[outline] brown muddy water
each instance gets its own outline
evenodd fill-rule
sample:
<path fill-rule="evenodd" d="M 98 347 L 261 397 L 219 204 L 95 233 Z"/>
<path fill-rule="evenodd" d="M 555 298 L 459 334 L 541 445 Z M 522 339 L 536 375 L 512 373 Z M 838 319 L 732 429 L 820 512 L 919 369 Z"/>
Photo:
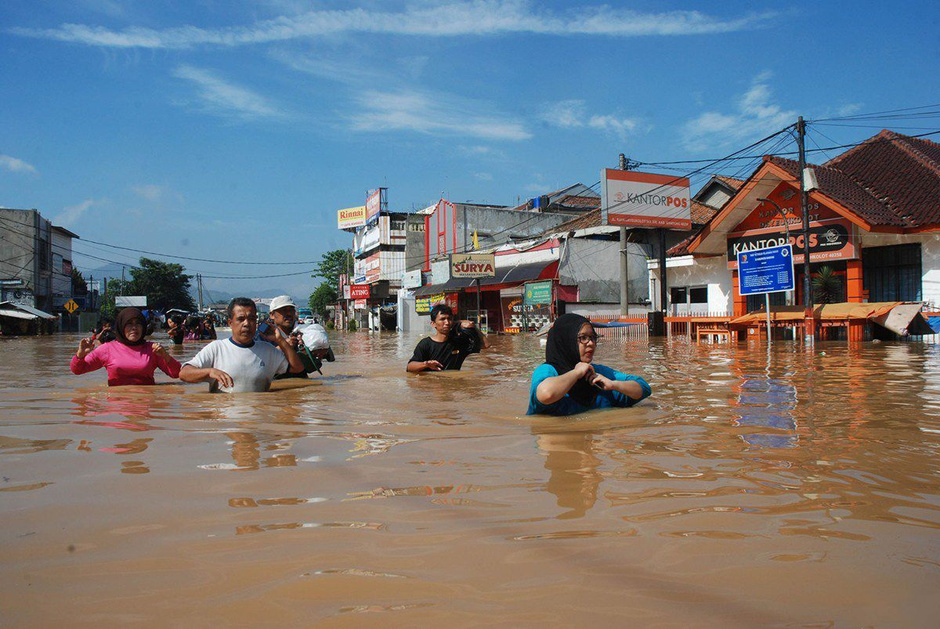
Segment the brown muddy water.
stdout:
<path fill-rule="evenodd" d="M 264 394 L 209 395 L 205 384 L 108 389 L 104 371 L 77 377 L 67 371 L 77 336 L 0 340 L 0 626 L 360 626 L 936 627 L 940 596 L 940 346 L 913 344 L 779 344 L 769 353 L 760 346 L 695 346 L 683 341 L 604 342 L 598 347 L 598 362 L 647 377 L 655 394 L 639 406 L 565 418 L 525 418 L 530 373 L 543 356 L 536 339 L 500 337 L 460 373 L 406 376 L 404 367 L 418 336 L 335 335 L 336 363 L 326 365 L 326 376 Z M 171 349 L 182 361 L 199 350 L 196 343 Z"/>

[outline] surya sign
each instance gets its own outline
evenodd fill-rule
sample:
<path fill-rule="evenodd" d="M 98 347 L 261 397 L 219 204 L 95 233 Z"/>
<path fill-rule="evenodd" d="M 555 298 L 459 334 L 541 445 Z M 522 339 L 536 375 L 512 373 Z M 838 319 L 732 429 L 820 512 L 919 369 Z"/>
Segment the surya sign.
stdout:
<path fill-rule="evenodd" d="M 495 254 L 452 254 L 451 259 L 451 276 L 455 278 L 482 278 L 495 276 Z"/>

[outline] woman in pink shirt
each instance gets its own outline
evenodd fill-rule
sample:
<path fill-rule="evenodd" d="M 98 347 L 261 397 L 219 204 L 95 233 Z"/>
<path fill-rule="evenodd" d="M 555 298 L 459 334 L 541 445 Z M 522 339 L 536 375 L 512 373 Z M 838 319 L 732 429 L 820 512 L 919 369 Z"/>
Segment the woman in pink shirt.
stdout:
<path fill-rule="evenodd" d="M 70 368 L 73 374 L 78 375 L 99 369 L 104 366 L 107 370 L 109 386 L 133 385 L 155 385 L 154 372 L 158 367 L 171 378 L 178 378 L 181 364 L 169 355 L 162 346 L 144 340 L 146 327 L 143 315 L 137 308 L 125 308 L 118 315 L 115 322 L 114 329 L 117 339 L 93 349 L 93 342 L 89 339 L 82 339 L 78 350 L 71 360 Z"/>

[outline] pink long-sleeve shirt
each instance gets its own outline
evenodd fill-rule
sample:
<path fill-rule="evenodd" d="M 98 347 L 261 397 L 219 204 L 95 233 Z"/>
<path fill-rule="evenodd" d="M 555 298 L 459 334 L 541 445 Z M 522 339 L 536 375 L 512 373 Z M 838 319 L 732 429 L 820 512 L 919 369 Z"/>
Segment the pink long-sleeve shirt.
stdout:
<path fill-rule="evenodd" d="M 108 372 L 108 386 L 137 385 L 155 385 L 154 372 L 158 368 L 172 378 L 178 378 L 181 364 L 168 355 L 165 359 L 154 354 L 150 342 L 135 346 L 129 346 L 117 341 L 113 341 L 100 345 L 83 359 L 79 359 L 77 355 L 72 356 L 70 367 L 72 373 L 79 375 L 105 367 Z"/>

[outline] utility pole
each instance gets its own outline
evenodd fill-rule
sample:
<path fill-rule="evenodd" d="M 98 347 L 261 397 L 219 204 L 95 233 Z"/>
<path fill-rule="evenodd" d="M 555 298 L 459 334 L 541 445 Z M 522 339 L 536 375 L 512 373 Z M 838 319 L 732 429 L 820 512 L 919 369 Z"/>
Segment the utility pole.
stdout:
<path fill-rule="evenodd" d="M 122 275 L 120 291 L 119 295 L 123 296 L 125 288 L 125 268 L 126 267 L 122 266 Z"/>
<path fill-rule="evenodd" d="M 805 148 L 804 142 L 805 136 L 805 123 L 801 115 L 797 123 L 797 137 L 799 161 L 799 185 L 803 227 L 803 253 L 804 259 L 803 268 L 803 291 L 805 338 L 810 343 L 814 342 L 815 326 L 813 311 L 813 301 L 811 289 L 810 252 L 810 237 L 808 195 L 805 189 L 804 172 L 806 167 Z"/>
<path fill-rule="evenodd" d="M 620 315 L 627 315 L 629 310 L 628 301 L 628 262 L 627 239 L 627 228 L 622 225 L 619 229 L 620 273 Z M 619 170 L 629 170 L 628 165 L 629 161 L 622 152 L 619 156 Z"/>
<path fill-rule="evenodd" d="M 202 278 L 201 274 L 197 274 L 196 277 L 197 281 L 198 303 L 198 309 L 201 313 L 203 309 L 203 291 Z"/>

